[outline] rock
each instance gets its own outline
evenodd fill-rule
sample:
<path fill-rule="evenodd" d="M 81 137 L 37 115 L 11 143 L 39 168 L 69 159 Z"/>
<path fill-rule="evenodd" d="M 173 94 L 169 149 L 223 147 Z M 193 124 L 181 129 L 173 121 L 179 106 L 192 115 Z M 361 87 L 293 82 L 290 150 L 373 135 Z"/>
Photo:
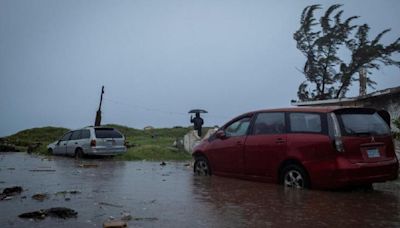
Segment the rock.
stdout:
<path fill-rule="evenodd" d="M 14 186 L 14 187 L 5 188 L 3 191 L 3 195 L 4 193 L 7 197 L 8 196 L 19 194 L 23 191 L 22 187 L 18 186 Z"/>
<path fill-rule="evenodd" d="M 34 220 L 38 219 L 41 220 L 45 218 L 47 216 L 44 210 L 40 210 L 31 212 L 24 213 L 19 215 L 18 217 L 23 218 L 32 219 L 36 219 Z"/>
<path fill-rule="evenodd" d="M 56 208 L 51 208 L 46 210 L 46 214 L 53 217 L 64 218 L 62 219 L 71 218 L 77 217 L 77 213 L 78 214 L 75 210 L 63 207 L 54 207 Z"/>
<path fill-rule="evenodd" d="M 22 218 L 33 219 L 37 220 L 37 219 L 41 220 L 48 216 L 66 219 L 67 218 L 76 218 L 78 213 L 72 209 L 67 208 L 63 207 L 54 207 L 56 208 L 44 209 L 43 209 L 36 211 L 24 213 L 19 215 L 18 217 Z"/>
<path fill-rule="evenodd" d="M 163 166 L 167 165 L 166 164 L 163 160 L 160 165 Z"/>
<path fill-rule="evenodd" d="M 48 195 L 44 193 L 40 193 L 33 195 L 32 198 L 33 199 L 40 201 L 45 201 L 43 200 L 48 199 Z"/>
<path fill-rule="evenodd" d="M 119 220 L 110 220 L 112 221 L 107 221 L 103 223 L 103 228 L 122 228 L 127 227 L 127 223 L 125 221 Z"/>

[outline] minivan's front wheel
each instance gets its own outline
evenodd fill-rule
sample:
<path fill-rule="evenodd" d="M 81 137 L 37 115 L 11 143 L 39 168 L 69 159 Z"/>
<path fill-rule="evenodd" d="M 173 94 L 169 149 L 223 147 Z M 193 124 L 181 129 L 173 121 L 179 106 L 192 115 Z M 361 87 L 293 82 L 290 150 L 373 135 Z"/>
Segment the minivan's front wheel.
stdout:
<path fill-rule="evenodd" d="M 285 186 L 283 187 L 298 188 L 302 189 L 305 188 L 309 188 L 310 186 L 310 182 L 307 174 L 305 170 L 301 167 L 297 165 L 293 164 L 286 166 L 282 171 L 281 179 L 281 183 Z"/>
<path fill-rule="evenodd" d="M 75 158 L 78 159 L 82 159 L 84 156 L 84 154 L 82 150 L 83 149 L 77 148 L 75 152 Z"/>
<path fill-rule="evenodd" d="M 195 175 L 200 176 L 210 176 L 211 174 L 211 170 L 208 161 L 205 157 L 200 156 L 195 158 L 194 169 L 194 171 Z"/>

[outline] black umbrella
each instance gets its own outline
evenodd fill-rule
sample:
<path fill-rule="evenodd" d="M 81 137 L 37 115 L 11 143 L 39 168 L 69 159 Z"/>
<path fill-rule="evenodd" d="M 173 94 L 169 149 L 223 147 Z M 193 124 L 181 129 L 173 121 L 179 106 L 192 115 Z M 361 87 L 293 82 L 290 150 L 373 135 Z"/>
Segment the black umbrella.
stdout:
<path fill-rule="evenodd" d="M 188 112 L 189 113 L 209 113 L 205 110 L 201 109 L 193 109 Z"/>

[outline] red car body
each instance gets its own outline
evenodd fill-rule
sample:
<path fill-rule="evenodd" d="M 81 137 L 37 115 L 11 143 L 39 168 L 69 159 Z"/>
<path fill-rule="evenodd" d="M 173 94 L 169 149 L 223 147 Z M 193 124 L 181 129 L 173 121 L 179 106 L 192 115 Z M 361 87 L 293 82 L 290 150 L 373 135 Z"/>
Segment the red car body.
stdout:
<path fill-rule="evenodd" d="M 195 159 L 202 157 L 207 161 L 211 174 L 241 178 L 266 182 L 283 183 L 282 171 L 287 167 L 294 164 L 304 170 L 308 183 L 307 187 L 323 189 L 329 189 L 355 185 L 364 185 L 396 179 L 398 175 L 399 165 L 389 127 L 374 109 L 359 108 L 325 107 L 323 108 L 293 108 L 264 110 L 247 113 L 237 117 L 227 123 L 208 139 L 203 141 L 195 147 L 193 155 Z"/>

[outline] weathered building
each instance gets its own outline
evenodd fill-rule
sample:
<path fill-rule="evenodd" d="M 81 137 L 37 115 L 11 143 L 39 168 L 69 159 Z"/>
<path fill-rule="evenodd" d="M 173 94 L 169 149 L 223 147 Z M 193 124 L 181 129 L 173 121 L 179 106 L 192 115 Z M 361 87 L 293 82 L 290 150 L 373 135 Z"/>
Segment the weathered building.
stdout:
<path fill-rule="evenodd" d="M 292 102 L 292 105 L 299 106 L 338 106 L 361 107 L 368 107 L 386 111 L 390 114 L 392 121 L 400 118 L 400 86 L 374 92 L 366 95 L 355 97 L 336 99 L 322 100 L 316 101 L 296 102 Z M 399 131 L 400 129 L 396 129 L 392 124 L 392 126 L 395 130 Z"/>

